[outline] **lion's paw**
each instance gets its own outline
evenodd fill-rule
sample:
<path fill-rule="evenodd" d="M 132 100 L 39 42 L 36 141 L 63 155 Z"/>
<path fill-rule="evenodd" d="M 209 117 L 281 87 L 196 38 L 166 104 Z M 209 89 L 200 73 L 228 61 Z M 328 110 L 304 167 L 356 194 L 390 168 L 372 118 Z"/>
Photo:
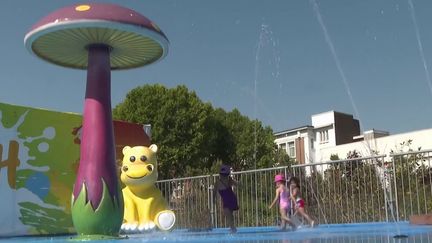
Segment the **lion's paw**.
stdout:
<path fill-rule="evenodd" d="M 162 230 L 166 231 L 171 230 L 175 223 L 176 218 L 174 212 L 170 210 L 165 210 L 157 214 L 155 222 L 159 229 Z"/>
<path fill-rule="evenodd" d="M 138 227 L 138 223 L 123 223 L 121 226 L 121 231 L 128 233 L 132 233 L 137 231 Z"/>
<path fill-rule="evenodd" d="M 146 222 L 148 223 L 140 223 L 142 224 L 134 223 L 126 223 L 122 224 L 121 228 L 121 232 L 133 234 L 134 233 L 142 233 L 154 230 L 156 226 L 155 223 L 151 222 Z"/>
<path fill-rule="evenodd" d="M 138 226 L 138 231 L 141 232 L 145 232 L 149 231 L 154 230 L 156 225 L 152 222 L 147 222 L 149 223 L 143 223 Z"/>

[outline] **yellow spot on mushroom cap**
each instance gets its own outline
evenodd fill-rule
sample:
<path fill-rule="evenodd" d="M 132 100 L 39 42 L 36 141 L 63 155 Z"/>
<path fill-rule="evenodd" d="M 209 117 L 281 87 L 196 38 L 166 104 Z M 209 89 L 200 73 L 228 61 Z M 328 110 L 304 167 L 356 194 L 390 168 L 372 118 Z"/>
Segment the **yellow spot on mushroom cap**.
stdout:
<path fill-rule="evenodd" d="M 80 6 L 76 6 L 75 9 L 77 11 L 86 11 L 90 9 L 91 8 L 90 5 L 78 5 Z"/>

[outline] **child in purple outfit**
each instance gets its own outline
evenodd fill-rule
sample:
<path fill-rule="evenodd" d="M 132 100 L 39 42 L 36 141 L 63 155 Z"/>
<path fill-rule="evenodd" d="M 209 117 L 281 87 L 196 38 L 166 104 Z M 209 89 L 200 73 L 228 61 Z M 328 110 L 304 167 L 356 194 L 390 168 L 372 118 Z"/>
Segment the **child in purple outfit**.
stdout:
<path fill-rule="evenodd" d="M 233 211 L 235 211 L 239 209 L 237 198 L 235 194 L 232 189 L 233 186 L 237 186 L 238 183 L 230 177 L 230 167 L 226 165 L 222 165 L 220 169 L 220 177 L 216 182 L 214 188 L 215 192 L 217 191 L 220 196 L 222 200 L 223 208 L 225 217 L 230 228 L 231 233 L 235 233 L 237 230 L 234 221 Z M 214 193 L 214 202 L 216 199 L 217 193 Z"/>

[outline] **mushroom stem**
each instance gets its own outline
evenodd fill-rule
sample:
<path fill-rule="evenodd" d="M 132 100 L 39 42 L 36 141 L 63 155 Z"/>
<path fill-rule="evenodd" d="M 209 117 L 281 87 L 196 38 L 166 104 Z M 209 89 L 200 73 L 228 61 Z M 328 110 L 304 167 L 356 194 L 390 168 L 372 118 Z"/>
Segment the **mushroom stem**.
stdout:
<path fill-rule="evenodd" d="M 86 94 L 84 106 L 82 132 L 80 156 L 80 162 L 77 177 L 74 188 L 73 196 L 75 202 L 84 186 L 87 193 L 86 199 L 95 211 L 104 201 L 109 200 L 110 204 L 123 205 L 122 199 L 119 188 L 116 171 L 114 138 L 113 131 L 111 108 L 110 67 L 110 50 L 109 46 L 103 45 L 92 45 L 88 47 L 88 64 Z M 103 197 L 103 183 L 105 182 L 109 193 L 109 197 Z M 111 234 L 119 230 L 121 223 L 121 218 L 117 225 L 113 229 L 109 230 Z M 106 215 L 100 219 L 106 220 Z M 82 212 L 76 210 L 77 215 Z M 102 234 L 108 232 L 96 232 Z M 123 208 L 117 209 L 122 212 Z"/>
<path fill-rule="evenodd" d="M 88 65 L 86 93 L 84 107 L 81 145 L 80 156 L 80 164 L 77 177 L 77 181 L 79 180 L 79 185 L 75 185 L 75 189 L 84 183 L 87 186 L 88 198 L 94 208 L 97 208 L 101 199 L 102 191 L 102 184 L 101 179 L 103 178 L 107 184 L 110 194 L 114 197 L 117 181 L 116 174 L 114 141 L 111 110 L 111 99 L 109 47 L 104 45 L 93 45 L 88 47 Z M 79 194 L 80 190 L 74 190 L 75 197 Z"/>

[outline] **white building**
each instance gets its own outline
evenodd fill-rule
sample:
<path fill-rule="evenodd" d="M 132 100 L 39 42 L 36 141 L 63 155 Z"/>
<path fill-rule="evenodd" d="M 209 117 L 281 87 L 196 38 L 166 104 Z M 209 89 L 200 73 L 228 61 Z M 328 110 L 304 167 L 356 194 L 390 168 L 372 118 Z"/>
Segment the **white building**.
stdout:
<path fill-rule="evenodd" d="M 284 149 L 289 156 L 301 164 L 306 163 L 329 161 L 331 155 L 337 155 L 341 159 L 345 158 L 349 151 L 357 150 L 364 157 L 379 154 L 381 155 L 388 154 L 392 151 L 397 152 L 406 151 L 410 148 L 414 150 L 423 149 L 432 149 L 432 129 L 428 129 L 399 134 L 391 135 L 387 132 L 373 129 L 360 134 L 360 130 L 359 121 L 351 115 L 333 111 L 329 111 L 311 116 L 312 125 L 308 125 L 275 133 L 275 142 L 280 149 Z M 411 147 L 406 146 L 407 140 L 411 140 Z M 401 145 L 404 141 L 406 145 Z"/>

